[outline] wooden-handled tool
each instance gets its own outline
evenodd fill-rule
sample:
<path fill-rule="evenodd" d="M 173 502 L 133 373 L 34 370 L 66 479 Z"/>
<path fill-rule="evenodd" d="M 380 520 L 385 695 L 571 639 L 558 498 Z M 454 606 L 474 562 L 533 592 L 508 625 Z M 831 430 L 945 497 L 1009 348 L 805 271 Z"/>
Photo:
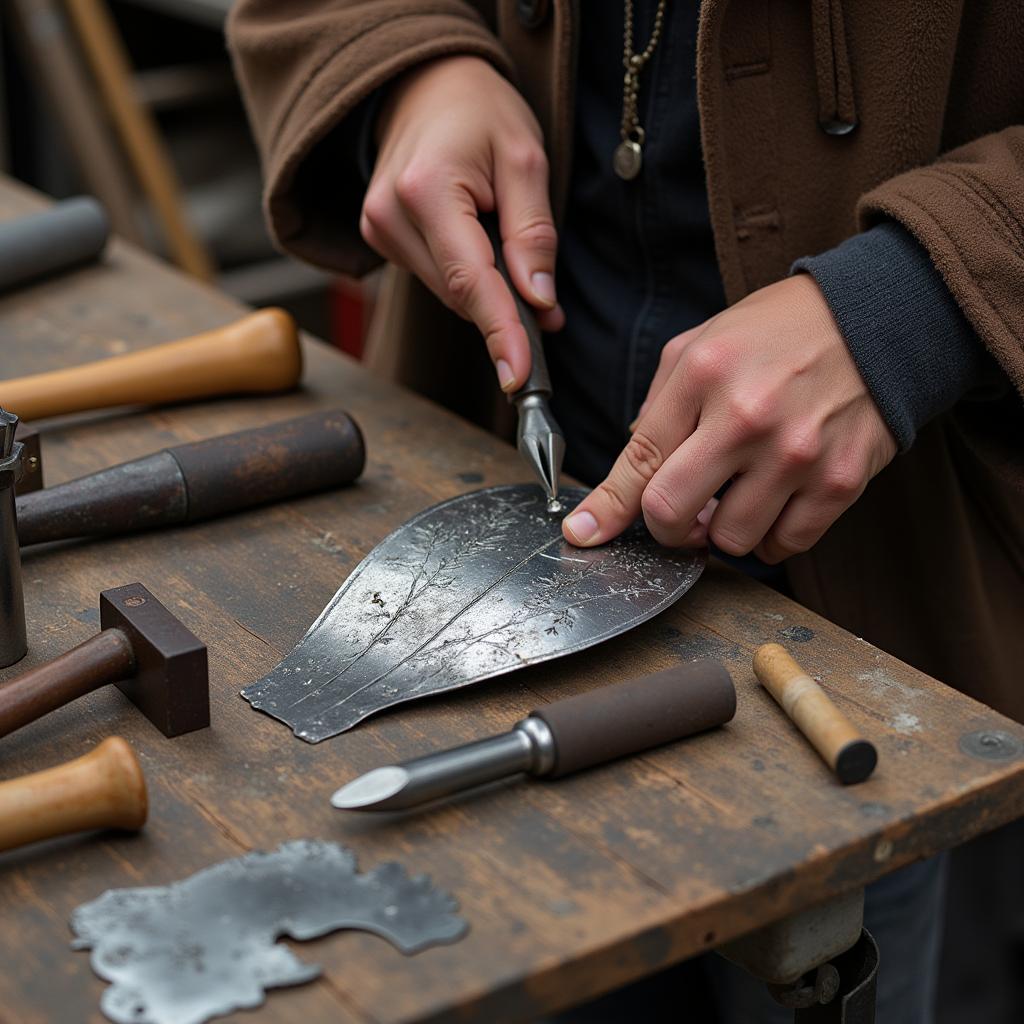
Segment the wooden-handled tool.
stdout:
<path fill-rule="evenodd" d="M 184 339 L 95 362 L 21 378 L 0 381 L 0 405 L 26 420 L 123 405 L 156 405 L 226 394 L 282 391 L 296 387 L 301 374 L 302 358 L 296 326 L 288 312 L 272 308 L 258 311 L 231 324 Z"/>
<path fill-rule="evenodd" d="M 127 742 L 119 737 L 109 737 L 84 756 L 43 771 L 0 783 L 0 850 L 6 850 L 35 841 L 85 830 L 107 828 L 138 830 L 147 819 L 148 803 L 145 780 L 137 758 Z"/>
<path fill-rule="evenodd" d="M 0 738 L 85 694 L 112 683 L 117 685 L 165 736 L 171 737 L 210 725 L 206 647 L 141 584 L 134 583 L 100 593 L 101 633 L 53 660 L 27 671 L 0 686 Z"/>
<path fill-rule="evenodd" d="M 353 420 L 342 410 L 327 410 L 273 424 L 171 448 L 62 484 L 17 497 L 17 529 L 21 546 L 79 537 L 111 535 L 201 521 L 259 505 L 280 501 L 352 483 L 362 472 L 366 453 L 361 432 Z"/>
<path fill-rule="evenodd" d="M 877 754 L 875 747 L 861 736 L 853 725 L 833 703 L 819 686 L 799 665 L 781 645 L 773 643 L 759 647 L 754 656 L 754 670 L 758 679 L 811 743 L 844 785 L 858 783 L 868 778 L 876 766 Z"/>

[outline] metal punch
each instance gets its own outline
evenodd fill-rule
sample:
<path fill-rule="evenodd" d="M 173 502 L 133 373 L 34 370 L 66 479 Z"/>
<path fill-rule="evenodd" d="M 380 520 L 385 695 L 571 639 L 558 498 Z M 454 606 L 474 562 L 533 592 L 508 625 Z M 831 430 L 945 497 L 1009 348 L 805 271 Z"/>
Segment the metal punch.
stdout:
<path fill-rule="evenodd" d="M 530 374 L 522 387 L 508 397 L 518 410 L 517 447 L 547 493 L 549 511 L 553 513 L 563 511 L 558 499 L 560 478 L 565 449 L 565 438 L 550 408 L 552 388 L 543 346 L 542 335 L 533 310 L 520 295 L 511 279 L 504 257 L 499 225 L 496 214 L 482 214 L 480 219 L 492 243 L 496 267 L 506 283 L 514 299 L 517 311 L 529 341 L 531 356 Z"/>

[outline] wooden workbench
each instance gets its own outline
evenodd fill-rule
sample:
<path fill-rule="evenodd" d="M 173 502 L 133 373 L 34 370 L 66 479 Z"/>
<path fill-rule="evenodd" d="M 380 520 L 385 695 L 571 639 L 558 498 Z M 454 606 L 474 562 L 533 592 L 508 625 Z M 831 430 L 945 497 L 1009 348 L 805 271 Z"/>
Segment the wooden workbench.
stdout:
<path fill-rule="evenodd" d="M 370 462 L 358 486 L 187 529 L 27 552 L 23 561 L 31 654 L 2 678 L 54 656 L 96 632 L 98 591 L 138 579 L 210 646 L 212 728 L 167 741 L 113 688 L 97 692 L 0 742 L 0 775 L 10 778 L 82 754 L 108 734 L 124 735 L 138 752 L 149 782 L 152 815 L 144 833 L 71 837 L 0 855 L 0 1020 L 11 1023 L 97 1020 L 102 983 L 90 971 L 87 954 L 69 950 L 68 915 L 109 887 L 167 884 L 223 858 L 300 837 L 332 839 L 352 847 L 364 869 L 393 858 L 456 894 L 472 931 L 459 943 L 405 958 L 380 938 L 350 931 L 298 946 L 299 956 L 325 966 L 324 978 L 299 988 L 272 991 L 256 1020 L 353 1022 L 526 1021 L 620 985 L 1024 814 L 1024 759 L 981 760 L 959 749 L 962 735 L 989 728 L 1024 738 L 1024 729 L 753 582 L 716 565 L 673 610 L 597 649 L 430 701 L 406 705 L 319 745 L 309 746 L 238 697 L 240 687 L 266 673 L 290 649 L 362 556 L 393 528 L 431 503 L 479 486 L 525 480 L 526 471 L 513 449 L 418 398 L 382 382 L 325 346 L 309 341 L 304 390 L 287 396 L 217 401 L 156 411 L 84 417 L 45 430 L 45 473 L 50 484 L 160 448 L 337 404 L 351 411 L 365 430 Z M 704 655 L 725 660 L 740 691 L 737 719 L 724 729 L 555 783 L 511 782 L 424 813 L 378 817 L 341 814 L 327 803 L 336 785 L 376 765 L 503 730 L 541 702 Z M 0 299 L 0 377 L 73 364 L 194 333 L 238 317 L 239 305 L 119 244 L 103 263 Z M 880 768 L 863 786 L 841 788 L 752 677 L 751 651 L 769 639 L 786 643 L 879 748 Z M 0 184 L 0 218 L 27 211 L 39 202 L 22 190 Z"/>

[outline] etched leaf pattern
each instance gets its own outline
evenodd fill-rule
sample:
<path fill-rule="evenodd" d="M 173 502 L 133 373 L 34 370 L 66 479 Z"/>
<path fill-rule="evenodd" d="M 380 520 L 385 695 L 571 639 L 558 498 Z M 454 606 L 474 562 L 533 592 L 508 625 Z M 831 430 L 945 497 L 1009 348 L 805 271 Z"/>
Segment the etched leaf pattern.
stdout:
<path fill-rule="evenodd" d="M 573 548 L 562 540 L 559 518 L 548 513 L 540 489 L 528 485 L 483 489 L 431 508 L 382 541 L 360 564 L 291 654 L 269 675 L 242 691 L 254 706 L 290 724 L 299 737 L 315 742 L 341 732 L 383 707 L 461 686 L 594 644 L 650 617 L 687 590 L 701 573 L 705 555 L 701 552 L 674 552 L 658 547 L 639 523 L 615 542 L 591 551 Z M 567 509 L 575 507 L 585 492 L 569 490 L 562 499 Z"/>

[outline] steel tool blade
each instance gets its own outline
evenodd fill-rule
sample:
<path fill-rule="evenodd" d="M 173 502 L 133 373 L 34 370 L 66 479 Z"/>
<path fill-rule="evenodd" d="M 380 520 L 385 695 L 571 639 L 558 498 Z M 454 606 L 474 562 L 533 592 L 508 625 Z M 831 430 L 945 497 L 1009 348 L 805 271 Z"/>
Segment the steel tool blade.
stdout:
<path fill-rule="evenodd" d="M 706 565 L 706 550 L 669 550 L 658 545 L 639 522 L 609 544 L 590 549 L 575 548 L 562 539 L 561 516 L 548 512 L 546 495 L 533 484 L 485 488 L 441 503 L 418 515 L 387 537 L 361 562 L 294 649 L 271 673 L 241 691 L 252 706 L 288 724 L 299 738 L 315 743 L 344 731 L 376 712 L 399 703 L 450 690 L 585 648 L 629 630 L 669 606 L 692 586 Z M 559 496 L 565 513 L 571 512 L 587 492 L 568 488 Z"/>

